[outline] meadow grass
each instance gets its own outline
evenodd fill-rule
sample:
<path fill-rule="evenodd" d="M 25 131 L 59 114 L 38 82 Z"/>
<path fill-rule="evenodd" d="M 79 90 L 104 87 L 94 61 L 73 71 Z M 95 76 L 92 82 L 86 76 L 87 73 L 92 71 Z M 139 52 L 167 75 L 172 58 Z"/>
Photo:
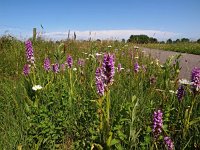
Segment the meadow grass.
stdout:
<path fill-rule="evenodd" d="M 191 89 L 191 85 L 183 85 L 185 91 L 181 98 L 177 98 L 176 92 L 180 85 L 178 75 L 179 65 L 178 56 L 169 59 L 162 65 L 144 54 L 140 49 L 135 49 L 134 45 L 110 41 L 74 41 L 70 40 L 61 42 L 32 41 L 35 61 L 34 64 L 27 61 L 26 54 L 26 48 L 24 42 L 6 37 L 0 38 L 0 83 L 1 87 L 0 106 L 0 149 L 6 150 L 13 149 L 23 149 L 27 150 L 32 149 L 92 149 L 171 149 L 166 143 L 164 137 L 170 137 L 175 149 L 198 149 L 200 146 L 200 127 L 199 123 L 200 119 L 199 103 L 200 97 L 198 92 Z M 95 75 L 97 67 L 102 67 L 104 56 L 109 53 L 114 55 L 114 62 L 115 70 L 113 83 L 106 86 L 104 95 L 98 95 L 96 85 Z M 161 126 L 155 124 L 154 113 L 160 109 L 163 113 Z M 50 58 L 51 68 L 48 72 L 43 68 L 44 58 Z M 30 72 L 26 77 L 23 73 L 23 68 L 25 64 L 30 64 Z M 52 64 L 56 63 L 60 65 L 56 74 L 52 69 Z M 73 61 L 71 69 L 66 61 L 70 55 Z M 84 65 L 80 66 L 77 61 L 81 58 L 84 62 Z M 35 85 L 40 85 L 43 89 L 34 90 Z M 137 61 L 139 67 L 138 72 L 134 67 Z M 122 70 L 117 69 L 119 62 L 122 66 Z"/>

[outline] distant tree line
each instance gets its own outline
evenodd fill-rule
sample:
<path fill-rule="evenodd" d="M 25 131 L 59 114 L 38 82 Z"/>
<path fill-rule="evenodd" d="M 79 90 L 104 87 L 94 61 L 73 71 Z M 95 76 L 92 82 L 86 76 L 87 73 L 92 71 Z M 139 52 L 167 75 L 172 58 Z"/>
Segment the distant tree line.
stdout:
<path fill-rule="evenodd" d="M 156 38 L 150 37 L 146 35 L 131 35 L 129 39 L 126 41 L 128 42 L 140 44 L 156 43 L 162 43 L 160 44 L 164 43 L 162 44 L 167 43 L 167 44 L 180 43 L 184 43 L 195 42 L 200 43 L 200 39 L 199 39 L 196 41 L 191 41 L 190 39 L 186 38 L 177 39 L 173 41 L 172 39 L 168 39 L 165 43 L 165 41 L 158 41 Z M 122 42 L 124 42 L 124 39 L 122 39 Z"/>
<path fill-rule="evenodd" d="M 152 37 L 148 37 L 147 35 L 131 35 L 129 39 L 126 41 L 129 42 L 141 44 L 154 43 L 158 43 L 158 40 L 157 39 Z"/>
<path fill-rule="evenodd" d="M 159 40 L 153 37 L 150 37 L 146 35 L 131 35 L 127 41 L 124 39 L 121 40 L 122 44 L 123 43 L 129 42 L 139 44 L 157 43 L 163 44 L 167 43 L 165 44 L 183 43 L 199 43 L 200 45 L 200 38 L 195 41 L 193 41 L 187 38 L 175 39 L 177 40 L 168 39 L 165 41 L 157 41 Z M 20 40 L 18 39 L 12 35 L 0 35 L 0 40 Z M 43 39 L 40 37 L 36 37 L 36 40 L 39 41 L 45 41 L 45 39 Z M 76 34 L 74 31 L 74 35 L 73 40 L 76 40 Z M 59 40 L 56 42 L 61 42 L 66 40 L 66 39 L 64 40 Z M 103 41 L 100 39 L 95 40 L 99 42 Z M 34 38 L 32 37 L 28 39 L 34 40 Z M 121 41 L 117 40 L 115 40 L 119 42 Z M 88 40 L 84 40 L 82 41 L 86 41 Z"/>

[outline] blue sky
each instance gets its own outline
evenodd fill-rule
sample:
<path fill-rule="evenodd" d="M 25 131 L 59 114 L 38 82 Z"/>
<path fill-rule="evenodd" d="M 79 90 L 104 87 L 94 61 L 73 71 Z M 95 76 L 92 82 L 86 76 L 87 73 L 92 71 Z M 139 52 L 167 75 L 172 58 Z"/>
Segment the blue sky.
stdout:
<path fill-rule="evenodd" d="M 200 38 L 200 21 L 199 17 L 200 11 L 200 0 L 97 0 L 33 0 L 0 0 L 0 34 L 7 32 L 19 36 L 30 36 L 33 27 L 37 27 L 46 37 L 58 37 L 56 38 L 66 37 L 68 30 L 75 31 L 78 37 L 86 38 L 90 30 L 93 34 L 93 38 L 127 38 L 132 34 L 146 34 L 161 39 L 185 37 L 193 39 Z M 42 24 L 45 30 L 42 30 L 40 26 Z"/>

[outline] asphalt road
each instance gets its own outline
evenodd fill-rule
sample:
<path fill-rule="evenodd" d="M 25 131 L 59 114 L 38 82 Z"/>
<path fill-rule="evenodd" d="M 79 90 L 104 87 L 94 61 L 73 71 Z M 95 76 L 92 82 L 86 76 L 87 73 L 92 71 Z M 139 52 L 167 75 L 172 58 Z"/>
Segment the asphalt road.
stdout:
<path fill-rule="evenodd" d="M 147 55 L 149 55 L 150 53 L 151 57 L 156 58 L 162 63 L 163 63 L 167 60 L 166 59 L 173 55 L 181 54 L 180 60 L 180 64 L 182 68 L 180 72 L 179 78 L 185 78 L 189 80 L 190 80 L 191 76 L 191 72 L 194 67 L 200 67 L 200 55 L 189 54 L 176 52 L 168 51 L 159 50 L 155 49 L 146 48 L 142 48 L 143 52 L 144 50 Z"/>

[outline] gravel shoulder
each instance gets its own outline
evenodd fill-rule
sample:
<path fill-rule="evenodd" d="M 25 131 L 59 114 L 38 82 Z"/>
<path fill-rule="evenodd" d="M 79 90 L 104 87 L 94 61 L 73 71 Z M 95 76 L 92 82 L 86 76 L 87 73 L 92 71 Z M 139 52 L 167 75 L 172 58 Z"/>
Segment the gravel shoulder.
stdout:
<path fill-rule="evenodd" d="M 191 70 L 195 67 L 200 67 L 200 55 L 196 55 L 192 54 L 183 53 L 168 51 L 161 50 L 155 49 L 146 48 L 142 48 L 143 52 L 144 50 L 146 54 L 151 55 L 151 57 L 156 58 L 162 63 L 164 63 L 170 56 L 175 55 L 181 54 L 180 61 L 180 65 L 182 68 L 180 72 L 179 78 L 183 78 L 190 79 L 191 74 Z"/>

